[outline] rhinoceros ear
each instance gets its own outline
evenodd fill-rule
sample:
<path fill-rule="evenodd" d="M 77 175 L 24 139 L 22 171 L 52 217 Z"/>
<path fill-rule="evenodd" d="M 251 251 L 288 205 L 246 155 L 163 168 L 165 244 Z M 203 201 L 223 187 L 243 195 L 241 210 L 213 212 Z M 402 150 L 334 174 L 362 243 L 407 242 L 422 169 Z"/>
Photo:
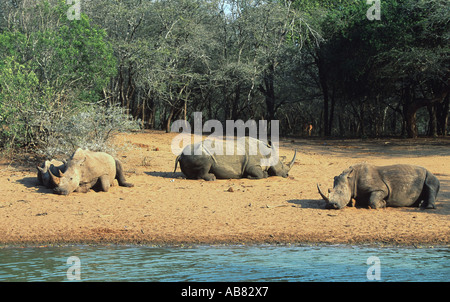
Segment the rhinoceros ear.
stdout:
<path fill-rule="evenodd" d="M 50 175 L 52 180 L 56 186 L 59 186 L 60 182 L 60 178 L 54 175 L 53 174 L 50 169 L 48 171 Z"/>
<path fill-rule="evenodd" d="M 349 178 L 353 176 L 354 174 L 354 170 L 355 169 L 351 168 L 350 169 L 347 173 L 347 178 Z"/>

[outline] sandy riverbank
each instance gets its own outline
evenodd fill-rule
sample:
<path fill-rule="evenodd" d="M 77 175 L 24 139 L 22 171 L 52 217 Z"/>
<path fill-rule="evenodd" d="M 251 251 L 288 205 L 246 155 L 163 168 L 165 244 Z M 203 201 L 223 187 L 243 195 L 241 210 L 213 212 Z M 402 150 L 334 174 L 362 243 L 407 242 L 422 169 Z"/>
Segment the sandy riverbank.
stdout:
<path fill-rule="evenodd" d="M 298 156 L 288 178 L 275 177 L 259 180 L 242 179 L 208 182 L 201 180 L 185 180 L 180 170 L 173 174 L 175 156 L 171 152 L 170 143 L 176 135 L 155 131 L 147 131 L 142 133 L 120 134 L 115 138 L 116 144 L 125 146 L 126 150 L 118 153 L 118 157 L 123 163 L 128 181 L 136 185 L 132 188 L 114 186 L 107 192 L 74 193 L 68 196 L 54 195 L 51 190 L 37 185 L 35 158 L 25 159 L 19 164 L 6 159 L 0 161 L 0 244 L 124 243 L 139 244 L 175 244 L 306 243 L 349 243 L 428 244 L 450 244 L 450 139 L 388 140 L 342 140 L 286 139 L 281 141 L 280 154 L 292 159 L 294 149 L 298 149 Z M 316 188 L 317 181 L 325 187 L 331 187 L 333 178 L 351 165 L 363 161 L 378 165 L 407 163 L 425 166 L 441 180 L 441 187 L 436 210 L 423 210 L 416 208 L 390 208 L 379 210 L 359 208 L 346 208 L 342 210 L 326 210 Z"/>

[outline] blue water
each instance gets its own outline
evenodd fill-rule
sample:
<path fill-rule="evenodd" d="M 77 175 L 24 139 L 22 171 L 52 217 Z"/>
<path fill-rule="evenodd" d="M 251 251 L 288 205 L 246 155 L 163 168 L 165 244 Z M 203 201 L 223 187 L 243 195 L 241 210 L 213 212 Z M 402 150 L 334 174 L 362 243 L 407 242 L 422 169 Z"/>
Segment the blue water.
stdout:
<path fill-rule="evenodd" d="M 0 248 L 0 281 L 69 281 L 73 279 L 84 281 L 200 281 L 204 282 L 269 281 L 290 281 L 294 282 L 307 281 L 368 281 L 368 274 L 379 281 L 450 281 L 450 247 L 418 248 L 348 246 L 269 246 L 209 246 L 175 247 L 121 246 L 81 246 L 6 248 Z M 69 257 L 76 260 L 68 262 Z"/>

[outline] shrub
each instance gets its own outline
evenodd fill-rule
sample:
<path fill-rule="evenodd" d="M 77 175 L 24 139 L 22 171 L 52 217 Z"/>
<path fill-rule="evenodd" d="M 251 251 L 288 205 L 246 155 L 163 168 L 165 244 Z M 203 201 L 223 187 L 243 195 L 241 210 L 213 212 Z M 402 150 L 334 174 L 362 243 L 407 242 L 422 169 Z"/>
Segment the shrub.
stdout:
<path fill-rule="evenodd" d="M 6 25 L 0 29 L 0 148 L 15 151 L 21 148 L 36 149 L 50 155 L 60 150 L 68 151 L 69 146 L 79 146 L 103 148 L 113 129 L 128 129 L 132 125 L 126 114 L 118 108 L 86 105 L 86 102 L 95 103 L 102 97 L 102 91 L 116 72 L 116 61 L 105 31 L 92 23 L 86 15 L 82 14 L 80 20 L 68 20 L 67 15 L 68 6 L 64 0 L 38 0 L 23 6 L 13 15 L 19 18 L 17 22 L 6 21 Z"/>
<path fill-rule="evenodd" d="M 132 120 L 122 107 L 114 106 L 99 106 L 89 105 L 82 110 L 57 119 L 53 119 L 51 114 L 46 115 L 44 124 L 49 125 L 45 139 L 39 151 L 49 158 L 52 158 L 59 154 L 70 155 L 77 147 L 87 148 L 93 151 L 101 151 L 113 153 L 115 148 L 111 141 L 114 134 L 118 132 L 124 132 L 132 130 L 138 130 L 140 121 Z"/>
<path fill-rule="evenodd" d="M 27 146 L 34 143 L 34 123 L 49 104 L 46 93 L 41 93 L 39 87 L 39 82 L 36 74 L 25 66 L 17 62 L 14 57 L 8 57 L 0 62 L 0 147 L 7 148 L 14 148 L 22 146 Z"/>
<path fill-rule="evenodd" d="M 25 147 L 34 149 L 48 157 L 53 157 L 59 154 L 69 154 L 78 147 L 87 148 L 94 151 L 107 151 L 111 153 L 114 149 L 110 141 L 111 135 L 118 131 L 126 131 L 139 129 L 139 121 L 132 120 L 123 108 L 118 106 L 90 105 L 80 104 L 70 107 L 58 101 L 58 94 L 51 89 L 40 84 L 34 72 L 25 66 L 15 61 L 14 57 L 9 57 L 0 62 L 0 148 L 14 150 Z"/>

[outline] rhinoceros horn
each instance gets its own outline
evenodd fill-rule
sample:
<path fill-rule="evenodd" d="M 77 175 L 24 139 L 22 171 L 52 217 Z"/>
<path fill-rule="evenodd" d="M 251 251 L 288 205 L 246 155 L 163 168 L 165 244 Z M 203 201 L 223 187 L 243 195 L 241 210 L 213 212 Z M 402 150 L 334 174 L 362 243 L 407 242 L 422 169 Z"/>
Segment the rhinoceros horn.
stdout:
<path fill-rule="evenodd" d="M 53 174 L 50 169 L 48 171 L 50 175 L 52 180 L 55 184 L 57 187 L 60 183 L 60 178 L 54 175 Z"/>
<path fill-rule="evenodd" d="M 329 193 L 326 195 L 323 193 L 319 184 L 317 184 L 318 191 L 321 196 L 324 200 L 329 202 Z"/>
<path fill-rule="evenodd" d="M 294 156 L 292 160 L 288 165 L 289 169 L 290 170 L 294 164 L 296 158 L 297 150 L 295 150 L 295 152 Z"/>

